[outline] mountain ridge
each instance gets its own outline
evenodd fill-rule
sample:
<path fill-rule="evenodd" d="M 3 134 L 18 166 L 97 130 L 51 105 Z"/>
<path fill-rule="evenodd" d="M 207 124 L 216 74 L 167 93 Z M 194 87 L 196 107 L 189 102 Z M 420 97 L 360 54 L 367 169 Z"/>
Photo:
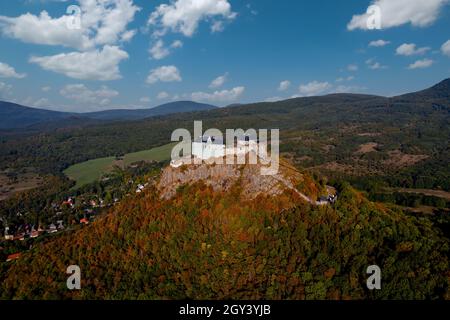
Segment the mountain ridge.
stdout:
<path fill-rule="evenodd" d="M 114 109 L 95 112 L 80 113 L 56 111 L 25 106 L 10 102 L 0 101 L 0 129 L 22 129 L 30 127 L 39 128 L 44 128 L 48 125 L 50 127 L 63 127 L 70 126 L 70 123 L 60 123 L 61 120 L 79 119 L 90 123 L 93 121 L 126 121 L 139 120 L 155 116 L 160 116 L 179 113 L 198 111 L 205 111 L 217 108 L 216 106 L 190 101 L 180 101 L 172 102 L 160 105 L 153 108 L 141 109 Z"/>

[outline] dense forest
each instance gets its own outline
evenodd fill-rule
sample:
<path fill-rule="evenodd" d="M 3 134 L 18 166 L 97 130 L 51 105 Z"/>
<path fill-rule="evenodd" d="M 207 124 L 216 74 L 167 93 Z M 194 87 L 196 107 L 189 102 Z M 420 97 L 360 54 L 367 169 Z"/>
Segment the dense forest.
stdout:
<path fill-rule="evenodd" d="M 339 186 L 339 201 L 333 206 L 317 207 L 304 204 L 286 208 L 286 203 L 292 203 L 293 194 L 288 193 L 275 198 L 261 196 L 254 201 L 236 202 L 234 188 L 226 193 L 215 193 L 201 182 L 179 189 L 175 197 L 162 202 L 157 191 L 152 188 L 112 209 L 110 213 L 89 226 L 46 243 L 38 244 L 20 259 L 3 268 L 0 290 L 0 298 L 7 299 L 182 299 L 424 299 L 448 298 L 449 242 L 443 235 L 443 225 L 449 226 L 448 221 L 437 225 L 430 218 L 409 216 L 398 210 L 371 202 L 345 183 Z M 82 290 L 72 292 L 66 288 L 66 267 L 73 264 L 79 265 L 82 273 Z M 374 263 L 382 269 L 382 290 L 369 291 L 365 284 L 367 277 L 366 268 Z"/>

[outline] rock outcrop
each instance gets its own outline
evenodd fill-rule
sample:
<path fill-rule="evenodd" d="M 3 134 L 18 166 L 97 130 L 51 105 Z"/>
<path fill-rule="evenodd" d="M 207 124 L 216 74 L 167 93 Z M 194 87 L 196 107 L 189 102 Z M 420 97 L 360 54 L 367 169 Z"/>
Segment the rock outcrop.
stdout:
<path fill-rule="evenodd" d="M 176 168 L 169 166 L 163 170 L 157 186 L 162 198 L 169 199 L 175 195 L 177 190 L 180 186 L 193 184 L 201 181 L 212 188 L 215 192 L 225 192 L 238 185 L 241 191 L 240 194 L 242 200 L 251 200 L 256 198 L 260 195 L 271 196 L 279 195 L 286 191 L 294 191 L 304 200 L 308 202 L 313 202 L 310 197 L 304 194 L 301 190 L 297 190 L 297 186 L 304 182 L 304 175 L 298 172 L 295 168 L 284 162 L 280 162 L 280 167 L 277 174 L 273 175 L 262 175 L 261 172 L 262 165 L 258 164 L 252 165 L 248 164 L 244 165 L 238 165 L 216 164 L 210 165 L 205 163 L 198 165 L 186 165 Z"/>

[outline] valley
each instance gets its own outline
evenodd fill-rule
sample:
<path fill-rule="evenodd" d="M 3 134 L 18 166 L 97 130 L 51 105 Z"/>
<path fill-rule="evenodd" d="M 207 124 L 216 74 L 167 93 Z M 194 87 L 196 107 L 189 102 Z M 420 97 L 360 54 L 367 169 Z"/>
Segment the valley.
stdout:
<path fill-rule="evenodd" d="M 100 158 L 73 165 L 62 172 L 68 177 L 68 178 L 76 182 L 74 188 L 78 188 L 90 183 L 92 183 L 98 180 L 104 175 L 113 171 L 116 166 L 124 169 L 135 163 L 143 161 L 152 161 L 161 162 L 170 160 L 170 156 L 171 150 L 174 145 L 175 144 L 171 143 L 166 145 L 147 150 L 121 155 L 114 157 Z"/>

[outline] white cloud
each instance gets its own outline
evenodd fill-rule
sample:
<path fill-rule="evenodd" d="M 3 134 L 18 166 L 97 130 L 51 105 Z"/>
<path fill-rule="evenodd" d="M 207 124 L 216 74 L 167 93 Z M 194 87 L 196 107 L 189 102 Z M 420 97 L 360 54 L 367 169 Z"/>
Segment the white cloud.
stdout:
<path fill-rule="evenodd" d="M 92 90 L 87 87 L 83 84 L 70 84 L 72 85 L 67 85 L 60 90 L 60 94 L 64 97 L 76 103 L 90 104 L 90 107 L 103 106 L 110 104 L 111 99 L 119 95 L 119 92 L 111 89 L 106 86 L 102 86 L 97 90 Z"/>
<path fill-rule="evenodd" d="M 369 43 L 369 47 L 383 47 L 391 43 L 390 41 L 386 41 L 381 39 L 380 40 L 372 41 Z"/>
<path fill-rule="evenodd" d="M 447 41 L 442 45 L 441 50 L 443 54 L 449 56 L 450 58 L 450 40 Z"/>
<path fill-rule="evenodd" d="M 137 30 L 127 30 L 129 31 L 125 31 L 121 36 L 121 41 L 124 42 L 130 42 L 135 35 L 137 34 Z"/>
<path fill-rule="evenodd" d="M 300 84 L 299 91 L 302 96 L 313 96 L 318 95 L 324 93 L 329 90 L 332 86 L 327 82 L 323 82 L 313 81 L 307 84 L 301 85 Z"/>
<path fill-rule="evenodd" d="M 381 27 L 384 29 L 400 26 L 406 24 L 410 24 L 416 27 L 425 27 L 434 23 L 438 17 L 443 6 L 449 2 L 448 0 L 374 0 L 371 4 L 379 7 L 381 11 Z M 348 31 L 357 29 L 368 30 L 367 22 L 371 15 L 367 13 L 358 15 L 354 15 L 347 26 Z"/>
<path fill-rule="evenodd" d="M 278 91 L 284 91 L 288 90 L 291 85 L 291 82 L 287 80 L 283 80 L 285 81 L 281 81 L 278 88 Z"/>
<path fill-rule="evenodd" d="M 171 48 L 179 48 L 183 47 L 183 42 L 179 40 L 175 40 L 171 45 Z"/>
<path fill-rule="evenodd" d="M 168 48 L 164 47 L 164 43 L 162 40 L 158 40 L 150 49 L 149 51 L 152 58 L 156 60 L 159 60 L 164 58 L 170 54 L 170 52 Z"/>
<path fill-rule="evenodd" d="M 6 83 L 2 82 L 0 82 L 0 97 L 5 97 L 3 96 L 9 95 L 11 94 L 12 86 Z"/>
<path fill-rule="evenodd" d="M 245 87 L 241 86 L 228 90 L 216 91 L 212 93 L 199 92 L 195 92 L 191 94 L 192 100 L 198 101 L 219 102 L 230 102 L 235 101 L 240 98 L 245 91 Z"/>
<path fill-rule="evenodd" d="M 216 78 L 210 83 L 209 88 L 214 89 L 218 88 L 223 86 L 226 81 L 227 81 L 228 73 L 224 73 L 226 74 L 220 76 Z"/>
<path fill-rule="evenodd" d="M 366 88 L 358 86 L 348 85 L 339 85 L 331 90 L 331 92 L 336 93 L 358 93 L 364 91 Z"/>
<path fill-rule="evenodd" d="M 421 69 L 431 67 L 434 62 L 433 60 L 429 59 L 420 59 L 422 60 L 418 60 L 408 66 L 408 69 Z"/>
<path fill-rule="evenodd" d="M 148 97 L 141 97 L 139 101 L 142 103 L 148 103 L 152 100 Z"/>
<path fill-rule="evenodd" d="M 215 21 L 211 26 L 211 32 L 213 33 L 222 32 L 224 29 L 225 28 L 224 23 L 223 21 Z"/>
<path fill-rule="evenodd" d="M 159 82 L 157 81 L 166 82 L 178 82 L 182 81 L 182 78 L 179 71 L 176 66 L 171 65 L 169 66 L 164 66 L 151 70 L 150 73 L 147 78 L 146 82 L 149 84 L 153 84 Z"/>
<path fill-rule="evenodd" d="M 354 72 L 357 71 L 358 71 L 359 67 L 358 69 L 358 65 L 354 64 L 351 64 L 347 66 L 347 70 L 350 71 Z"/>
<path fill-rule="evenodd" d="M 236 13 L 232 12 L 231 5 L 227 0 L 177 0 L 169 4 L 160 4 L 150 16 L 147 24 L 158 28 L 154 33 L 155 36 L 160 36 L 166 34 L 169 30 L 173 32 L 179 32 L 188 37 L 191 37 L 196 31 L 201 21 L 215 19 L 214 24 L 222 19 L 231 20 L 236 17 Z M 219 31 L 216 26 L 217 31 Z"/>
<path fill-rule="evenodd" d="M 159 92 L 157 96 L 157 99 L 162 100 L 166 99 L 170 96 L 169 95 L 167 92 L 163 91 L 161 92 Z"/>
<path fill-rule="evenodd" d="M 49 86 L 45 86 L 40 89 L 44 92 L 47 92 L 51 91 L 52 88 Z"/>
<path fill-rule="evenodd" d="M 41 98 L 35 101 L 28 105 L 35 107 L 40 108 L 48 106 L 50 103 L 49 99 L 47 98 Z"/>
<path fill-rule="evenodd" d="M 265 99 L 264 102 L 275 102 L 285 100 L 285 98 L 277 96 L 273 96 L 275 97 L 270 97 Z"/>
<path fill-rule="evenodd" d="M 345 78 L 344 77 L 340 77 L 336 79 L 336 83 L 337 82 L 340 83 L 338 82 L 350 81 L 354 80 L 355 77 L 353 76 L 349 76 Z"/>
<path fill-rule="evenodd" d="M 179 40 L 174 41 L 170 46 L 171 47 L 165 47 L 164 42 L 163 40 L 159 39 L 154 44 L 150 49 L 149 51 L 152 58 L 156 60 L 160 60 L 170 55 L 171 51 L 170 49 L 181 48 L 184 44 Z"/>
<path fill-rule="evenodd" d="M 75 79 L 92 80 L 99 80 L 104 81 L 120 79 L 121 77 L 118 65 L 121 61 L 128 58 L 128 53 L 115 46 L 105 46 L 102 51 L 98 50 L 86 52 L 78 52 L 64 53 L 52 56 L 36 57 L 31 57 L 29 62 L 39 64 L 43 69 L 66 75 L 67 76 Z"/>
<path fill-rule="evenodd" d="M 416 44 L 412 43 L 408 44 L 409 43 L 405 43 L 401 45 L 396 49 L 396 54 L 399 55 L 408 56 L 417 55 L 421 55 L 425 53 L 431 49 L 428 47 L 426 47 L 416 48 Z"/>
<path fill-rule="evenodd" d="M 89 50 L 98 45 L 115 44 L 120 40 L 129 41 L 135 33 L 127 30 L 127 26 L 134 18 L 135 13 L 140 9 L 134 5 L 132 0 L 78 0 L 79 6 L 81 10 L 81 28 L 77 29 L 68 27 L 73 20 L 72 16 L 66 15 L 56 18 L 52 18 L 46 11 L 42 11 L 39 15 L 35 15 L 28 13 L 15 17 L 0 16 L 0 28 L 4 35 L 17 39 L 27 43 L 47 45 L 59 45 L 74 48 L 80 50 Z"/>
<path fill-rule="evenodd" d="M 27 76 L 25 75 L 27 74 L 21 74 L 16 72 L 16 70 L 12 67 L 5 63 L 0 62 L 0 78 L 14 78 L 21 79 Z"/>
<path fill-rule="evenodd" d="M 373 59 L 368 59 L 367 61 L 366 59 L 366 64 L 369 69 L 374 70 L 385 69 L 388 67 L 378 62 Z"/>

